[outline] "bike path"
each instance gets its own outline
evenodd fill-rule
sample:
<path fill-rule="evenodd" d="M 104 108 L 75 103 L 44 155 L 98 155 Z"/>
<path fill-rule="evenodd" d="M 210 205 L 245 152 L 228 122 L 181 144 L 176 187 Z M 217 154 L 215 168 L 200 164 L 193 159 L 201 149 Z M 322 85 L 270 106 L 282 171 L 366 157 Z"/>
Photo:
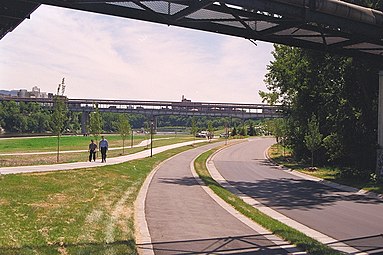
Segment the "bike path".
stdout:
<path fill-rule="evenodd" d="M 192 166 L 193 159 L 203 152 L 219 144 L 211 144 L 187 151 L 177 155 L 161 164 L 152 176 L 146 192 L 146 199 L 143 203 L 145 208 L 141 211 L 146 215 L 138 216 L 148 228 L 147 233 L 141 229 L 138 246 L 141 254 L 264 254 L 293 254 L 290 246 L 278 238 L 241 215 L 210 192 L 208 188 L 203 186 L 200 180 L 193 175 Z M 287 245 L 285 250 L 281 245 Z M 146 236 L 142 237 L 143 232 Z"/>
<path fill-rule="evenodd" d="M 284 170 L 270 163 L 265 157 L 264 152 L 276 140 L 265 138 L 256 138 L 220 151 L 213 156 L 209 169 L 213 171 L 212 175 L 220 184 L 240 196 L 243 200 L 269 215 L 293 227 L 325 244 L 349 254 L 383 254 L 383 200 L 356 192 L 349 189 L 340 189 L 339 185 L 332 185 L 320 182 L 288 170 Z"/>

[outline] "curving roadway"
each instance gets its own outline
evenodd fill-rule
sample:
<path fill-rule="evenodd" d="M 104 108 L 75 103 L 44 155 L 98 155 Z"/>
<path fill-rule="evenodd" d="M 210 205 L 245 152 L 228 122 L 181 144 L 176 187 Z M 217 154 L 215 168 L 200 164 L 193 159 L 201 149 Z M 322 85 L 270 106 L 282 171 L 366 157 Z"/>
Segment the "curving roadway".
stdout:
<path fill-rule="evenodd" d="M 241 192 L 282 214 L 298 222 L 350 246 L 370 254 L 383 254 L 383 203 L 381 199 L 368 196 L 351 191 L 344 191 L 298 176 L 271 164 L 265 159 L 264 152 L 271 144 L 275 143 L 275 139 L 269 138 L 256 138 L 243 143 L 237 144 L 220 151 L 213 158 L 214 165 L 223 177 L 232 186 Z"/>

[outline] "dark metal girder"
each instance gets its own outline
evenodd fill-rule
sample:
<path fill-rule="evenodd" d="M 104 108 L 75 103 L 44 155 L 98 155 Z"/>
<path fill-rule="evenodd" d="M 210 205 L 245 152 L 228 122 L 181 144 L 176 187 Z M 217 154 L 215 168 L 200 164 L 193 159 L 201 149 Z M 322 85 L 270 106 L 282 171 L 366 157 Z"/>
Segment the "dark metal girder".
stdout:
<path fill-rule="evenodd" d="M 190 6 L 176 13 L 171 17 L 173 21 L 177 21 L 199 10 L 205 8 L 213 3 L 215 1 L 208 0 L 204 1 L 192 1 L 187 5 Z"/>
<path fill-rule="evenodd" d="M 302 1 L 300 5 L 291 0 L 223 0 L 219 1 L 205 0 L 198 1 L 188 0 L 153 0 L 149 1 L 141 0 L 133 0 L 129 1 L 117 0 L 108 1 L 104 0 L 3 0 L 0 4 L 0 18 L 3 17 L 0 24 L 0 36 L 5 36 L 7 28 L 15 27 L 19 24 L 11 21 L 14 19 L 20 22 L 29 15 L 22 16 L 23 11 L 31 13 L 34 9 L 27 5 L 36 6 L 44 4 L 109 15 L 171 25 L 250 39 L 282 44 L 293 46 L 341 53 L 381 57 L 377 54 L 371 54 L 364 52 L 371 49 L 377 53 L 381 49 L 377 46 L 383 45 L 383 28 L 378 26 L 322 12 L 316 10 L 316 2 L 312 0 L 308 2 Z M 1 9 L 3 2 L 13 7 L 12 11 Z M 133 3 L 139 8 L 130 8 L 129 4 L 124 5 L 123 1 Z M 174 9 L 171 13 L 170 8 L 172 4 L 177 4 L 180 10 Z M 168 3 L 169 11 L 157 10 L 156 5 L 165 10 Z M 362 47 L 356 47 L 357 43 L 367 43 Z M 9 25 L 2 25 L 3 19 L 7 21 Z M 19 4 L 25 8 L 16 8 Z M 112 4 L 112 2 L 121 4 Z M 293 29 L 298 31 L 294 33 Z"/>

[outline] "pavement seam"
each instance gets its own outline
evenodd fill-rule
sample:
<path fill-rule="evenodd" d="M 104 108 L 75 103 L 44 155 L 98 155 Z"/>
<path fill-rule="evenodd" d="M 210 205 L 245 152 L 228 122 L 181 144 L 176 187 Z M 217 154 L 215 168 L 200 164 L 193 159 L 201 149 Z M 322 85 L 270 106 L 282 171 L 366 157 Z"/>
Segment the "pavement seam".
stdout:
<path fill-rule="evenodd" d="M 346 244 L 328 236 L 320 232 L 310 228 L 296 221 L 291 219 L 284 215 L 264 205 L 255 199 L 246 195 L 240 191 L 230 184 L 228 182 L 219 172 L 215 166 L 213 161 L 214 157 L 220 150 L 218 150 L 209 157 L 206 165 L 213 179 L 226 189 L 233 193 L 250 205 L 267 215 L 295 229 L 320 242 L 332 248 L 342 252 L 346 252 L 348 254 L 352 254 L 365 255 L 368 253 L 362 252 L 352 247 L 351 247 Z M 265 152 L 266 154 L 267 148 Z"/>
<path fill-rule="evenodd" d="M 269 231 L 242 214 L 212 191 L 202 180 L 198 175 L 194 167 L 194 163 L 196 159 L 204 152 L 203 152 L 197 156 L 191 161 L 190 165 L 190 169 L 194 178 L 199 184 L 206 193 L 220 206 L 229 213 L 247 226 L 260 234 L 264 235 L 264 237 L 279 247 L 284 249 L 291 254 L 296 254 L 294 255 L 303 254 L 307 254 L 301 251 L 295 246 L 274 235 Z M 217 152 L 226 148 L 233 145 L 237 144 L 239 143 L 233 143 L 218 149 Z"/>

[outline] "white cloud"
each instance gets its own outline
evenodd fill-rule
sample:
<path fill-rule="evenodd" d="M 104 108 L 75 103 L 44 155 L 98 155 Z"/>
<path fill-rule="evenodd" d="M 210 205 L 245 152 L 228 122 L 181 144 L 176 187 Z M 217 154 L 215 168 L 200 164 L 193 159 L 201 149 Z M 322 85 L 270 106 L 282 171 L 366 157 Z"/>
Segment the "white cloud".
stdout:
<path fill-rule="evenodd" d="M 100 98 L 154 100 L 180 100 L 182 94 L 195 101 L 234 102 L 260 103 L 258 90 L 266 90 L 263 81 L 267 65 L 272 58 L 271 53 L 272 45 L 260 42 L 258 47 L 244 39 L 132 20 L 43 6 L 32 14 L 31 20 L 26 20 L 12 32 L 6 35 L 0 42 L 0 87 L 6 89 L 30 88 L 36 85 L 43 91 L 54 92 L 64 76 L 67 83 L 66 95 L 73 98 Z"/>

